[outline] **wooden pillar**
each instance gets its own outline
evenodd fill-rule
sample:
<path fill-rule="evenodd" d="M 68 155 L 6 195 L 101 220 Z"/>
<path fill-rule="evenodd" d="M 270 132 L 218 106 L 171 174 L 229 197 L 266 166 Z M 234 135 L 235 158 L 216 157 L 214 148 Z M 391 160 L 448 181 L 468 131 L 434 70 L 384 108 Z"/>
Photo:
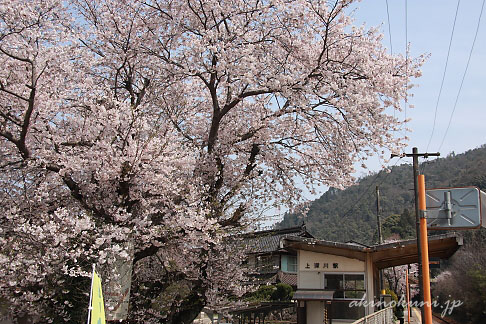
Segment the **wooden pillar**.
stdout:
<path fill-rule="evenodd" d="M 373 305 L 374 298 L 375 294 L 375 276 L 374 274 L 375 270 L 372 258 L 371 253 L 366 253 L 365 260 L 365 279 L 366 293 L 366 297 L 367 307 L 365 307 L 365 315 L 370 315 L 375 311 Z"/>
<path fill-rule="evenodd" d="M 306 302 L 301 300 L 297 301 L 297 324 L 306 324 Z"/>

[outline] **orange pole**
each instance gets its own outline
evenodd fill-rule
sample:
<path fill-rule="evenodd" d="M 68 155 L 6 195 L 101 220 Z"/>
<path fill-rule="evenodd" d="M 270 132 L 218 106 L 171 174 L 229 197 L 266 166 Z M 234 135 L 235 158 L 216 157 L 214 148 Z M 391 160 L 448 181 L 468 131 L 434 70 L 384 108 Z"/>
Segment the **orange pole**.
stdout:
<path fill-rule="evenodd" d="M 425 324 L 432 324 L 431 296 L 430 289 L 430 277 L 429 266 L 428 245 L 427 228 L 427 224 L 425 216 L 426 205 L 425 194 L 425 179 L 424 175 L 418 175 L 419 206 L 419 210 L 421 211 L 420 220 L 421 253 L 422 257 L 422 264 L 423 286 L 423 296 L 425 315 Z"/>
<path fill-rule="evenodd" d="M 405 290 L 406 288 L 407 307 L 407 322 L 410 323 L 410 303 L 409 286 L 409 275 L 408 266 L 407 264 L 406 275 L 406 285 Z"/>

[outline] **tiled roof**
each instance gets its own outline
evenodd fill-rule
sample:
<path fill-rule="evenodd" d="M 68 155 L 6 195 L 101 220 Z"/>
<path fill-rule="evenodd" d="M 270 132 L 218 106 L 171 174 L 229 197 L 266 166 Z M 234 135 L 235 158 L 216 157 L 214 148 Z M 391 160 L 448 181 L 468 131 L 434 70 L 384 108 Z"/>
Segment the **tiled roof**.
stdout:
<path fill-rule="evenodd" d="M 297 275 L 296 273 L 292 273 L 280 271 L 276 272 L 278 273 L 268 274 L 261 274 L 255 277 L 251 282 L 253 284 L 266 285 L 271 284 L 275 284 L 279 282 L 287 284 L 293 286 L 297 286 Z"/>
<path fill-rule="evenodd" d="M 282 238 L 293 237 L 303 237 L 312 238 L 313 236 L 305 230 L 305 226 L 300 226 L 298 227 L 290 228 L 278 230 L 274 230 L 257 232 L 251 233 L 246 235 L 245 239 L 245 243 L 250 253 L 268 253 L 280 250 L 280 242 Z"/>
<path fill-rule="evenodd" d="M 280 271 L 278 274 L 278 278 L 280 281 L 281 282 L 287 284 L 291 286 L 297 286 L 297 275 L 296 273 L 292 273 L 284 272 Z"/>

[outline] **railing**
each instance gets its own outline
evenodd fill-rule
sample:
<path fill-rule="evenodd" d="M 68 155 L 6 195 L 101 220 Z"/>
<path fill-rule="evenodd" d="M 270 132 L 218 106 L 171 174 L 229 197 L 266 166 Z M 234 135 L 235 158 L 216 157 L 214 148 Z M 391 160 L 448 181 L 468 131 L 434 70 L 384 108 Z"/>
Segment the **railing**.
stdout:
<path fill-rule="evenodd" d="M 393 307 L 388 307 L 384 309 L 376 312 L 357 320 L 351 324 L 393 324 L 394 322 Z"/>

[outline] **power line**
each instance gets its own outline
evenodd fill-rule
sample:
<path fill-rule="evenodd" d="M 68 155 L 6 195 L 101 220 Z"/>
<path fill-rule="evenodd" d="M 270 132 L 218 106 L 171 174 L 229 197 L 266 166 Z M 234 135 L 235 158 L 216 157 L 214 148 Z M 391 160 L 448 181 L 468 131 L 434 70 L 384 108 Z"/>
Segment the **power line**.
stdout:
<path fill-rule="evenodd" d="M 386 0 L 386 9 L 387 13 L 388 29 L 389 34 L 390 50 L 391 58 L 392 62 L 392 66 L 394 66 L 393 51 L 393 44 L 392 39 L 391 24 L 390 20 L 389 7 L 388 0 Z M 396 115 L 396 109 L 393 109 L 393 117 L 395 121 Z"/>
<path fill-rule="evenodd" d="M 406 58 L 405 71 L 406 73 L 405 98 L 404 110 L 405 118 L 404 122 L 405 126 L 405 131 L 406 133 L 407 125 L 407 116 L 408 96 L 408 67 L 409 61 L 408 63 L 409 58 L 408 43 L 408 4 L 407 0 L 405 0 L 405 52 Z"/>
<path fill-rule="evenodd" d="M 476 29 L 475 34 L 472 45 L 470 50 L 468 59 L 460 85 L 452 111 L 450 117 L 444 136 L 438 150 L 439 152 L 445 140 L 447 134 L 450 127 L 453 116 L 456 109 L 459 98 L 468 69 L 477 37 L 479 30 L 480 25 L 483 11 L 485 2 L 485 0 L 483 0 L 479 17 Z"/>
<path fill-rule="evenodd" d="M 390 18 L 389 9 L 388 0 L 386 0 L 386 8 L 387 12 L 388 28 L 389 33 L 390 51 L 391 55 L 393 55 L 392 35 L 391 30 Z"/>
<path fill-rule="evenodd" d="M 343 219 L 350 215 L 350 214 L 357 206 L 368 192 L 373 185 L 379 177 L 384 171 L 381 171 L 376 174 L 372 181 L 356 201 L 353 206 L 349 209 L 348 208 L 347 212 L 340 218 Z M 385 176 L 382 179 L 377 185 L 380 186 L 384 181 L 387 177 L 388 173 L 385 172 Z M 397 165 L 398 163 L 402 158 L 401 156 L 397 161 L 393 166 L 393 167 Z"/>
<path fill-rule="evenodd" d="M 425 157 L 425 161 L 421 163 L 421 166 L 420 166 L 419 166 L 419 170 L 420 174 L 425 174 L 425 170 L 428 162 L 431 162 L 428 159 L 428 157 Z M 420 168 L 420 167 L 421 167 L 421 171 Z"/>
<path fill-rule="evenodd" d="M 435 129 L 437 116 L 438 108 L 439 103 L 444 83 L 450 54 L 451 46 L 453 38 L 456 23 L 460 2 L 460 0 L 458 0 L 455 15 L 451 34 L 448 49 L 445 65 L 442 78 L 438 95 L 435 108 L 434 118 L 432 130 L 427 146 L 426 151 L 428 151 Z"/>

